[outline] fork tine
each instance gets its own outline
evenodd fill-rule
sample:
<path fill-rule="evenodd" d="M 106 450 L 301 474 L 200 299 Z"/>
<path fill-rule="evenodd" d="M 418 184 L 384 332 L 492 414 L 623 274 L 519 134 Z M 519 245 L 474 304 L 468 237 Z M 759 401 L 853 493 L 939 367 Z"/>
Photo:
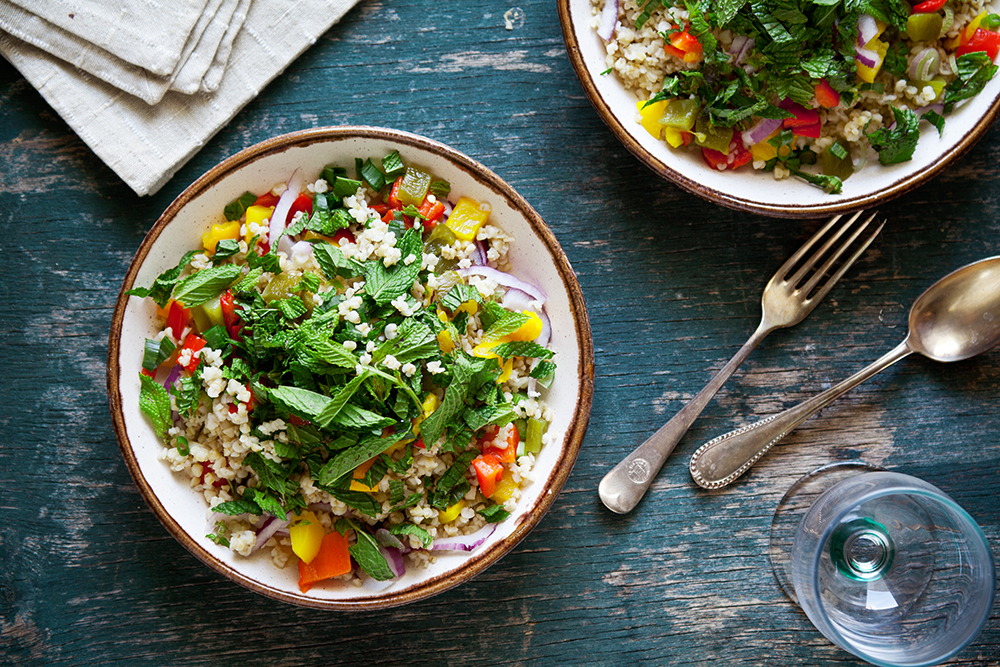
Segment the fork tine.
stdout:
<path fill-rule="evenodd" d="M 816 269 L 806 284 L 803 285 L 801 289 L 803 294 L 807 296 L 812 290 L 825 276 L 839 259 L 860 236 L 876 216 L 878 213 L 874 213 L 853 230 L 848 238 L 842 241 L 839 246 L 835 248 L 831 256 L 824 260 L 822 266 Z M 845 265 L 850 267 L 850 262 Z M 819 259 L 819 255 L 817 255 L 817 262 Z"/>
<path fill-rule="evenodd" d="M 885 219 L 826 282 L 818 290 L 814 295 L 809 297 L 809 293 L 822 276 L 826 273 L 835 261 L 876 217 L 877 212 L 871 215 L 857 231 L 849 242 L 844 244 L 837 256 L 830 259 L 821 270 L 816 273 L 803 293 L 808 300 L 821 300 L 852 265 L 865 251 L 881 231 L 886 223 Z"/>
<path fill-rule="evenodd" d="M 834 232 L 813 255 L 802 264 L 792 277 L 786 279 L 793 287 L 801 281 L 809 271 L 813 269 L 816 265 L 830 250 L 835 244 L 839 243 L 841 238 L 865 211 L 859 211 L 844 223 L 840 225 Z M 824 228 L 821 232 L 825 231 L 828 228 Z"/>
<path fill-rule="evenodd" d="M 834 225 L 839 221 L 842 216 L 838 214 L 832 217 L 826 224 L 804 243 L 799 249 L 794 252 L 778 270 L 775 275 L 775 278 L 781 277 L 783 279 L 786 274 L 797 264 L 806 253 L 810 251 L 813 247 L 829 230 Z"/>

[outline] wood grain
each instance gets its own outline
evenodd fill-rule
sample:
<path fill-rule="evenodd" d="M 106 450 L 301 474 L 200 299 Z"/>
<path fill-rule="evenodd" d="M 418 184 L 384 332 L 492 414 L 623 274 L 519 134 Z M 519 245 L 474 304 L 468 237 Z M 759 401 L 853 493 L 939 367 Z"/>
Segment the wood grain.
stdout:
<path fill-rule="evenodd" d="M 661 472 L 637 512 L 615 516 L 600 505 L 595 488 L 605 472 L 681 407 L 739 347 L 758 323 L 760 292 L 768 277 L 822 221 L 772 220 L 715 207 L 654 176 L 616 141 L 587 102 L 566 58 L 553 2 L 523 0 L 524 25 L 507 31 L 502 16 L 512 5 L 395 0 L 362 2 L 249 105 L 155 196 L 138 199 L 82 143 L 8 64 L 0 63 L 0 348 L 3 359 L 0 473 L 0 663 L 14 665 L 328 665 L 332 664 L 575 665 L 861 665 L 824 639 L 783 595 L 771 576 L 766 549 L 772 510 L 794 479 L 825 462 L 858 458 L 921 477 L 950 493 L 979 521 L 992 545 L 1000 544 L 1000 504 L 996 493 L 1000 459 L 1000 352 L 948 366 L 910 357 L 815 415 L 729 490 L 709 494 L 694 487 L 686 470 L 689 454 L 709 438 L 790 406 L 860 369 L 903 339 L 910 302 L 930 283 L 957 266 L 1000 251 L 1000 130 L 995 128 L 947 172 L 880 210 L 890 223 L 870 250 L 805 323 L 770 336 L 713 400 Z M 516 550 L 475 580 L 430 600 L 385 612 L 338 614 L 293 608 L 252 594 L 204 567 L 169 537 L 142 501 L 118 453 L 108 413 L 104 374 L 110 313 L 129 260 L 155 218 L 184 187 L 216 162 L 266 137 L 307 127 L 348 123 L 386 126 L 423 134 L 467 153 L 509 181 L 546 219 L 570 257 L 588 303 L 598 364 L 595 403 L 582 455 L 554 508 Z M 995 612 L 984 632 L 951 665 L 1000 665 L 1000 612 Z"/>

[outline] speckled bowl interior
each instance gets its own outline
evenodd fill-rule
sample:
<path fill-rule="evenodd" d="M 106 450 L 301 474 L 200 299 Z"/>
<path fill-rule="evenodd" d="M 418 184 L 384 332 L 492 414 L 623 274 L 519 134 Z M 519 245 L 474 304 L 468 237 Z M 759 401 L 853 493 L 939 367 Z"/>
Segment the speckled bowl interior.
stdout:
<path fill-rule="evenodd" d="M 845 181 L 842 195 L 831 195 L 794 177 L 776 182 L 772 175 L 747 168 L 736 171 L 721 172 L 708 168 L 698 150 L 672 150 L 664 141 L 653 138 L 636 120 L 636 99 L 613 73 L 602 74 L 607 68 L 605 46 L 591 26 L 592 10 L 591 0 L 557 0 L 562 30 L 570 59 L 587 95 L 601 117 L 626 148 L 656 173 L 698 196 L 730 208 L 778 217 L 816 217 L 876 206 L 929 180 L 959 157 L 987 131 L 1000 108 L 1000 76 L 995 77 L 978 96 L 960 104 L 948 115 L 942 137 L 928 122 L 921 123 L 921 138 L 912 161 L 884 167 L 872 159 L 866 168 Z"/>
<path fill-rule="evenodd" d="M 580 289 L 568 260 L 550 230 L 527 202 L 499 177 L 475 161 L 439 143 L 399 131 L 361 127 L 335 127 L 309 130 L 276 137 L 247 149 L 219 164 L 187 188 L 169 207 L 150 230 L 131 263 L 117 301 L 110 337 L 107 381 L 110 405 L 117 438 L 126 464 L 148 504 L 167 530 L 199 559 L 218 572 L 252 590 L 283 601 L 304 606 L 346 610 L 394 606 L 428 597 L 468 580 L 509 552 L 540 520 L 554 502 L 578 456 L 590 412 L 593 390 L 593 351 L 589 323 Z M 139 380 L 144 339 L 156 334 L 155 307 L 151 300 L 124 295 L 133 286 L 147 286 L 186 251 L 199 246 L 200 236 L 225 205 L 245 191 L 262 192 L 287 179 L 297 167 L 316 177 L 325 164 L 353 165 L 354 157 L 380 158 L 395 148 L 407 162 L 426 166 L 438 177 L 450 181 L 454 197 L 463 194 L 492 204 L 491 221 L 516 238 L 511 255 L 514 274 L 541 287 L 548 294 L 547 312 L 552 322 L 557 378 L 546 398 L 555 416 L 550 428 L 558 437 L 537 457 L 535 482 L 527 486 L 517 510 L 481 547 L 470 553 L 443 553 L 428 569 L 409 568 L 404 576 L 383 590 L 351 587 L 337 582 L 320 583 L 306 594 L 299 593 L 297 567 L 275 568 L 265 550 L 245 559 L 210 541 L 205 499 L 156 457 L 163 446 L 138 408 Z"/>

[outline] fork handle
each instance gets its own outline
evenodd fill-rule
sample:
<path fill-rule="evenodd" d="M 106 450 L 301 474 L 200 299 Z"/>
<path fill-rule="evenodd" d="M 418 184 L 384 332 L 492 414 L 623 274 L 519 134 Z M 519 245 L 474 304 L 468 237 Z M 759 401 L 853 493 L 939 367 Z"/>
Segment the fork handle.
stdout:
<path fill-rule="evenodd" d="M 600 499 L 611 510 L 620 514 L 628 513 L 637 505 L 672 451 L 715 394 L 765 336 L 775 328 L 762 319 L 761 324 L 735 355 L 712 379 L 709 383 L 670 420 L 605 475 L 598 488 Z"/>
<path fill-rule="evenodd" d="M 689 465 L 691 476 L 698 485 L 707 489 L 719 489 L 730 484 L 752 466 L 782 438 L 815 413 L 848 391 L 877 373 L 912 353 L 907 340 L 902 343 L 867 367 L 838 384 L 791 408 L 720 436 L 703 445 L 692 455 Z"/>

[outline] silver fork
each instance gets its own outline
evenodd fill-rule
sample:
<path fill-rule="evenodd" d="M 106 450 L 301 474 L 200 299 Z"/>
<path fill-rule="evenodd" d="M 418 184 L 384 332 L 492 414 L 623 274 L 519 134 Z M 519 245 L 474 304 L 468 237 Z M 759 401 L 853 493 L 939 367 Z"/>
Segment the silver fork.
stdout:
<path fill-rule="evenodd" d="M 867 248 L 884 226 L 884 221 L 870 233 L 848 258 L 837 265 L 841 258 L 876 218 L 875 212 L 858 224 L 864 212 L 860 211 L 838 226 L 842 216 L 834 216 L 824 226 L 787 260 L 765 287 L 762 298 L 762 316 L 759 326 L 737 353 L 699 393 L 662 427 L 611 470 L 602 480 L 598 489 L 601 500 L 609 509 L 620 514 L 628 513 L 638 504 L 666 459 L 711 399 L 756 346 L 772 331 L 799 323 L 810 313 L 848 269 Z"/>

